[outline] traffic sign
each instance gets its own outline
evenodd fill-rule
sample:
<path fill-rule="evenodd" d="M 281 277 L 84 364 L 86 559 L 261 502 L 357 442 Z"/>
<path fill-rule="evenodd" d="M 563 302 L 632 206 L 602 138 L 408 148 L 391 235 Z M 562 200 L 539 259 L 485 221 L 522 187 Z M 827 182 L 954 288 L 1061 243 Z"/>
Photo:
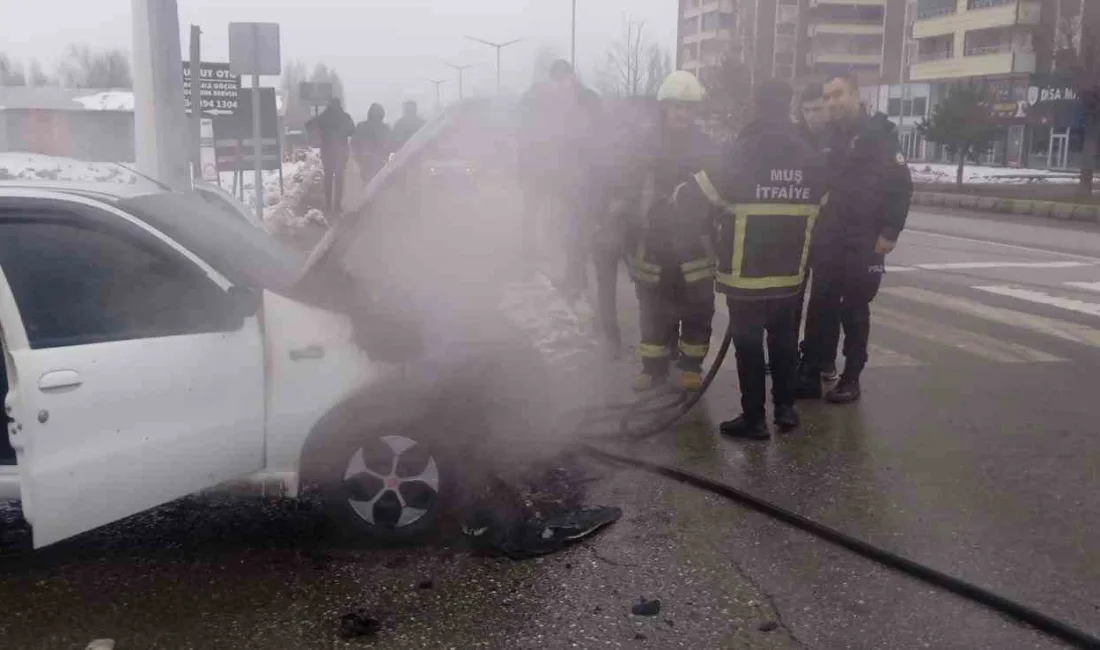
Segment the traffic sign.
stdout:
<path fill-rule="evenodd" d="M 200 68 L 200 98 L 203 115 L 214 117 L 235 115 L 239 107 L 241 82 L 239 76 L 231 71 L 228 63 L 202 62 Z M 190 113 L 192 108 L 191 91 L 191 74 L 189 61 L 183 61 L 183 72 L 184 94 L 186 111 Z"/>

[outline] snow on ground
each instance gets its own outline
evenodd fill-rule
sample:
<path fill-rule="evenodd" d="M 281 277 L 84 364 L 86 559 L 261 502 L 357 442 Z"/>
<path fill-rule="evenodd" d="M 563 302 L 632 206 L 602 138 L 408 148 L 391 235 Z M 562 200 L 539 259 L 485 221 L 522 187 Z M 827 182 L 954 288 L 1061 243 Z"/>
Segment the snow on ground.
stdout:
<path fill-rule="evenodd" d="M 285 163 L 283 169 L 283 187 L 280 191 L 278 170 L 264 171 L 262 176 L 264 191 L 264 225 L 273 234 L 294 234 L 298 231 L 311 225 L 327 227 L 327 222 L 321 210 L 307 208 L 307 200 L 314 185 L 321 181 L 321 161 L 317 151 L 310 151 L 303 159 Z M 255 210 L 254 172 L 250 170 L 243 173 L 243 183 L 244 203 Z M 221 179 L 223 188 L 233 190 L 233 172 L 221 172 Z"/>
<path fill-rule="evenodd" d="M 980 166 L 967 164 L 964 169 L 964 183 L 973 184 L 1025 184 L 1032 183 L 1055 184 L 1072 184 L 1077 182 L 1078 176 L 1071 172 L 1037 169 Z M 914 183 L 952 183 L 956 182 L 957 166 L 953 164 L 909 163 Z"/>
<path fill-rule="evenodd" d="M 76 97 L 72 100 L 79 103 L 87 110 L 116 111 L 134 111 L 135 103 L 133 91 L 105 91 L 86 96 Z"/>
<path fill-rule="evenodd" d="M 89 182 L 112 182 L 133 184 L 138 182 L 138 176 L 124 167 L 109 162 L 89 162 L 66 158 L 30 153 L 0 152 L 0 180 L 31 180 Z"/>

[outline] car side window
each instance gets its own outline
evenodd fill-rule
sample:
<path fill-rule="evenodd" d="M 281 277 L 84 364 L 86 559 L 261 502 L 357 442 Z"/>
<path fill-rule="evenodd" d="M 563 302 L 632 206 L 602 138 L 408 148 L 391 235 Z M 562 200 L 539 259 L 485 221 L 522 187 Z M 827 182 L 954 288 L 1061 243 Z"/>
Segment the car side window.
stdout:
<path fill-rule="evenodd" d="M 242 326 L 241 318 L 234 318 L 228 295 L 190 260 L 158 242 L 107 229 L 64 215 L 6 219 L 0 214 L 0 263 L 15 298 L 31 347 L 37 349 L 113 341 L 232 330 Z"/>

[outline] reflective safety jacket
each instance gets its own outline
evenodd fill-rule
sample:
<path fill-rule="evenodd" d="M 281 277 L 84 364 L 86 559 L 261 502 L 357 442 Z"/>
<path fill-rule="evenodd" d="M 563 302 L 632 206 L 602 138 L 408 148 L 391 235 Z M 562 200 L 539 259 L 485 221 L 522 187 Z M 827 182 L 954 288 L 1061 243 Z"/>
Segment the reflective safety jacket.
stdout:
<path fill-rule="evenodd" d="M 672 132 L 661 129 L 648 153 L 643 159 L 640 218 L 628 234 L 626 250 L 627 262 L 633 279 L 639 283 L 656 284 L 680 274 L 686 283 L 713 281 L 715 264 L 711 241 L 711 226 L 705 214 L 689 214 L 676 211 L 671 202 L 675 189 L 717 159 L 717 147 L 710 138 L 695 127 L 679 132 Z"/>
<path fill-rule="evenodd" d="M 729 155 L 722 161 L 696 174 L 691 181 L 677 188 L 673 202 L 675 209 L 689 219 L 700 213 L 710 214 L 716 222 L 715 248 L 717 257 L 716 289 L 735 299 L 767 299 L 797 295 L 805 276 L 814 226 L 821 206 L 826 200 L 823 160 L 800 135 L 796 126 L 785 119 L 768 118 L 752 122 L 742 131 Z"/>

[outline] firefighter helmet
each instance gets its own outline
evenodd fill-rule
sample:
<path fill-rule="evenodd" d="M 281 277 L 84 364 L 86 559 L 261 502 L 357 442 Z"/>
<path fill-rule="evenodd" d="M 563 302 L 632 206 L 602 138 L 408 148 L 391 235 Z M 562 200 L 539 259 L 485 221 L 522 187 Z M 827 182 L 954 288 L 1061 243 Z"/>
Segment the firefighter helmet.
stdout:
<path fill-rule="evenodd" d="M 698 79 L 691 72 L 681 70 L 672 73 L 666 77 L 659 89 L 657 97 L 658 101 L 702 102 L 705 95 L 705 89 Z"/>

